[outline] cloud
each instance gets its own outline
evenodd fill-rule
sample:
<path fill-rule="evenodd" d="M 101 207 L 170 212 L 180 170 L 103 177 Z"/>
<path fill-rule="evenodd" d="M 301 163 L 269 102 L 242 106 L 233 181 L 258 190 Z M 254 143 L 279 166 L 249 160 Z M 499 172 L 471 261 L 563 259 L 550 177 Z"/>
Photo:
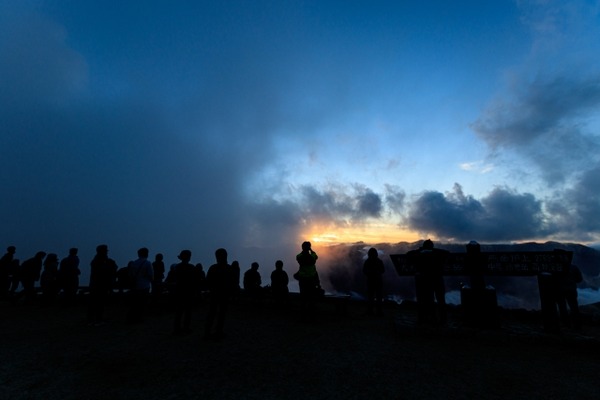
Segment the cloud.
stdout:
<path fill-rule="evenodd" d="M 445 194 L 434 191 L 429 191 L 424 193 L 411 203 L 406 222 L 409 228 L 427 234 L 432 234 L 443 239 L 461 241 L 475 240 L 490 242 L 530 239 L 543 236 L 549 233 L 544 218 L 541 201 L 537 200 L 531 193 L 520 194 L 506 188 L 496 188 L 486 197 L 480 200 L 464 194 L 460 185 L 455 184 L 453 191 Z"/>
<path fill-rule="evenodd" d="M 574 172 L 586 167 L 588 160 L 598 158 L 597 154 L 600 149 L 600 141 L 596 133 L 597 126 L 587 124 L 589 119 L 597 116 L 600 108 L 600 75 L 584 77 L 555 77 L 549 80 L 539 79 L 525 85 L 512 101 L 502 101 L 488 108 L 481 117 L 470 126 L 495 152 L 502 149 L 513 150 L 532 161 L 539 169 L 547 182 L 553 184 L 563 181 L 571 176 Z"/>
<path fill-rule="evenodd" d="M 325 220 L 338 221 L 344 224 L 351 220 L 355 222 L 359 222 L 371 218 L 376 219 L 380 217 L 384 207 L 382 197 L 371 189 L 359 184 L 351 186 L 339 185 L 332 185 L 328 188 L 323 189 L 312 185 L 303 185 L 300 189 L 300 197 L 297 201 L 302 207 L 307 215 L 316 220 Z"/>
<path fill-rule="evenodd" d="M 565 238 L 577 237 L 585 241 L 595 241 L 597 232 L 600 232 L 600 221 L 597 216 L 600 215 L 600 163 L 597 163 L 594 167 L 580 174 L 572 186 L 561 191 L 557 191 L 554 197 L 547 200 L 547 210 L 550 217 L 559 230 Z"/>
<path fill-rule="evenodd" d="M 399 187 L 395 185 L 386 184 L 384 187 L 385 191 L 385 203 L 388 209 L 394 214 L 398 215 L 402 215 L 405 209 L 405 205 L 406 193 Z"/>
<path fill-rule="evenodd" d="M 270 138 L 283 118 L 275 105 L 278 92 L 268 84 L 271 76 L 256 65 L 238 64 L 235 69 L 213 65 L 223 75 L 219 79 L 223 82 L 233 82 L 231 87 L 199 87 L 193 96 L 176 99 L 176 108 L 157 82 L 130 82 L 127 91 L 107 96 L 86 87 L 88 69 L 85 57 L 70 47 L 64 28 L 34 13 L 22 13 L 10 25 L 0 24 L 0 50 L 5 57 L 0 58 L 0 147 L 4 150 L 0 162 L 0 177 L 6 190 L 0 201 L 3 210 L 1 243 L 16 243 L 23 257 L 40 249 L 61 253 L 72 246 L 80 246 L 82 258 L 91 257 L 96 244 L 108 243 L 117 262 L 124 263 L 142 245 L 174 256 L 182 248 L 188 248 L 212 261 L 212 252 L 216 247 L 227 246 L 233 255 L 241 253 L 246 242 L 248 201 L 243 188 L 254 170 L 258 170 L 272 158 Z M 244 96 L 239 95 L 239 87 L 245 87 Z"/>
<path fill-rule="evenodd" d="M 460 169 L 465 171 L 469 171 L 476 172 L 481 174 L 485 174 L 491 172 L 494 168 L 493 164 L 486 163 L 482 161 L 476 161 L 474 162 L 469 162 L 461 163 L 459 166 Z"/>
<path fill-rule="evenodd" d="M 357 201 L 358 205 L 357 210 L 357 214 L 360 219 L 370 217 L 375 218 L 379 218 L 381 214 L 383 207 L 382 200 L 380 196 L 369 189 L 364 189 L 363 193 L 360 193 L 357 197 Z"/>
<path fill-rule="evenodd" d="M 597 38 L 600 32 L 597 22 L 600 10 L 595 2 L 572 1 L 565 2 L 551 0 L 542 2 L 518 2 L 523 24 L 530 28 L 532 43 L 530 51 L 520 65 L 515 65 L 505 74 L 509 78 L 504 92 L 496 96 L 491 103 L 471 125 L 473 130 L 488 146 L 496 162 L 510 165 L 513 171 L 511 178 L 519 176 L 531 182 L 541 179 L 546 196 L 543 205 L 546 221 L 545 228 L 560 239 L 590 241 L 596 240 L 600 228 L 596 222 L 600 201 L 597 194 L 598 183 L 596 178 L 600 161 L 600 60 L 597 49 Z"/>
<path fill-rule="evenodd" d="M 3 55 L 0 59 L 0 74 L 2 81 L 2 89 L 0 93 L 0 99 L 2 103 L 10 102 L 12 109 L 22 107 L 26 104 L 61 104 L 67 99 L 85 89 L 88 78 L 88 67 L 83 56 L 68 46 L 67 41 L 67 34 L 64 28 L 50 20 L 37 14 L 5 10 L 7 14 L 0 18 L 0 51 Z"/>

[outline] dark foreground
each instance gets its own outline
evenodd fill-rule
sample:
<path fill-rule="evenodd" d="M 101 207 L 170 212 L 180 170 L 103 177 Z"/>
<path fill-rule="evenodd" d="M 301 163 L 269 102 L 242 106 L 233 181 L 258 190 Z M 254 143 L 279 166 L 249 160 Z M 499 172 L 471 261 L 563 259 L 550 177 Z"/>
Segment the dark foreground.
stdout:
<path fill-rule="evenodd" d="M 259 305 L 240 302 L 231 307 L 226 324 L 227 338 L 220 342 L 201 340 L 206 308 L 202 303 L 195 309 L 192 326 L 195 332 L 186 336 L 172 336 L 172 314 L 166 305 L 156 306 L 143 324 L 133 325 L 125 323 L 126 308 L 115 304 L 107 310 L 108 321 L 103 327 L 86 326 L 84 305 L 68 308 L 0 304 L 1 327 L 0 399 L 381 399 L 597 399 L 600 389 L 600 356 L 597 326 L 584 326 L 583 333 L 544 334 L 535 317 L 507 315 L 503 317 L 501 329 L 491 331 L 469 330 L 451 319 L 450 326 L 442 329 L 417 329 L 414 325 L 414 308 L 388 305 L 383 317 L 367 316 L 361 303 L 349 303 L 346 310 L 338 310 L 333 303 L 320 303 L 316 319 L 309 323 L 298 317 L 298 305 L 291 304 L 288 310 L 276 310 L 268 304 Z"/>

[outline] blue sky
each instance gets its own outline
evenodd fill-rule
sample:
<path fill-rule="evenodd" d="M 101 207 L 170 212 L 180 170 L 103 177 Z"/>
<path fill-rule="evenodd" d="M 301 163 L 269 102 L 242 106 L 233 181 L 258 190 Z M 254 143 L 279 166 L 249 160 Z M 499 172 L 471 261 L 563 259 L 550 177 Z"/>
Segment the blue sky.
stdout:
<path fill-rule="evenodd" d="M 210 263 L 215 247 L 227 247 L 234 258 L 273 264 L 276 258 L 291 259 L 305 238 L 321 244 L 362 240 L 373 243 L 431 238 L 440 241 L 479 241 L 483 243 L 556 240 L 597 244 L 600 234 L 600 7 L 599 1 L 539 1 L 380 1 L 222 1 L 168 2 L 44 1 L 0 2 L 0 174 L 4 194 L 1 199 L 0 243 L 17 245 L 23 259 L 39 249 L 63 253 L 73 245 L 91 253 L 96 244 L 107 242 L 118 259 L 134 258 L 137 247 L 146 246 L 173 259 L 183 247 L 193 249 L 197 262 Z"/>

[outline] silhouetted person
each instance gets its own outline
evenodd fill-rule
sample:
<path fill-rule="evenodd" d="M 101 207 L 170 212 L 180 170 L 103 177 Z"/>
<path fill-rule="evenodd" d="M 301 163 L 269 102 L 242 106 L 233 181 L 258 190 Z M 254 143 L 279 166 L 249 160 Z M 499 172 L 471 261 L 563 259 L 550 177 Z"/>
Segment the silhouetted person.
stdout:
<path fill-rule="evenodd" d="M 423 246 L 416 252 L 416 273 L 415 278 L 417 293 L 417 302 L 419 313 L 419 323 L 427 322 L 445 324 L 446 320 L 445 286 L 443 275 L 443 268 L 447 252 L 439 249 L 434 249 L 434 243 L 429 239 L 424 241 Z"/>
<path fill-rule="evenodd" d="M 46 256 L 46 252 L 40 251 L 32 258 L 25 261 L 21 264 L 19 274 L 21 283 L 23 286 L 23 295 L 27 303 L 31 302 L 35 300 L 36 296 L 35 282 L 39 280 L 42 268 L 43 261 Z"/>
<path fill-rule="evenodd" d="M 222 248 L 215 251 L 216 263 L 211 266 L 207 273 L 207 285 L 209 292 L 209 305 L 205 328 L 205 339 L 214 338 L 218 340 L 224 338 L 224 323 L 230 297 L 232 293 L 239 283 L 235 282 L 236 273 L 227 261 L 227 251 Z"/>
<path fill-rule="evenodd" d="M 562 273 L 558 274 L 559 279 L 558 286 L 557 302 L 562 324 L 567 327 L 572 327 L 578 330 L 581 329 L 581 319 L 579 309 L 577 288 L 577 284 L 582 282 L 583 278 L 580 269 L 574 265 L 568 265 Z"/>
<path fill-rule="evenodd" d="M 469 274 L 471 288 L 477 293 L 482 292 L 485 288 L 484 270 L 486 262 L 481 253 L 481 246 L 475 241 L 471 241 L 466 246 L 465 268 L 467 273 Z"/>
<path fill-rule="evenodd" d="M 277 260 L 275 264 L 275 270 L 271 274 L 271 288 L 273 299 L 276 305 L 281 305 L 286 303 L 288 298 L 289 291 L 288 286 L 289 282 L 289 278 L 287 272 L 283 268 L 283 263 L 281 260 Z"/>
<path fill-rule="evenodd" d="M 152 293 L 154 297 L 158 296 L 162 293 L 163 289 L 163 281 L 165 277 L 165 265 L 163 260 L 164 258 L 163 254 L 159 253 L 155 255 L 155 259 L 152 265 L 154 275 L 152 283 Z"/>
<path fill-rule="evenodd" d="M 49 253 L 46 257 L 43 264 L 43 270 L 41 274 L 40 285 L 42 291 L 43 299 L 45 304 L 54 304 L 60 291 L 59 272 L 58 274 L 59 261 L 57 255 L 53 253 Z"/>
<path fill-rule="evenodd" d="M 294 278 L 298 280 L 299 284 L 300 295 L 302 306 L 305 316 L 309 317 L 316 300 L 321 293 L 320 282 L 316 267 L 317 254 L 312 250 L 310 242 L 306 241 L 301 245 L 302 251 L 295 257 L 299 265 L 299 270 L 294 274 Z"/>
<path fill-rule="evenodd" d="M 465 266 L 465 271 L 469 278 L 470 285 L 462 285 L 461 290 L 461 303 L 464 322 L 468 325 L 480 327 L 497 327 L 497 304 L 496 293 L 494 289 L 490 287 L 486 287 L 485 280 L 485 271 L 487 263 L 487 257 L 481 253 L 481 246 L 475 241 L 471 241 L 466 245 Z"/>
<path fill-rule="evenodd" d="M 246 271 L 244 275 L 243 284 L 244 290 L 248 296 L 252 299 L 259 299 L 261 292 L 262 288 L 261 286 L 262 282 L 260 274 L 258 271 L 260 265 L 256 262 L 253 262 L 250 269 Z"/>
<path fill-rule="evenodd" d="M 368 314 L 372 315 L 374 311 L 374 307 L 378 315 L 381 315 L 383 311 L 383 281 L 382 276 L 385 271 L 383 261 L 379 258 L 377 250 L 374 248 L 370 248 L 368 252 L 368 256 L 363 265 L 363 272 L 366 277 L 367 283 L 367 310 Z"/>
<path fill-rule="evenodd" d="M 148 259 L 149 252 L 147 248 L 141 248 L 137 251 L 138 259 L 132 262 L 129 268 L 129 272 L 132 285 L 130 292 L 130 297 L 131 305 L 127 317 L 128 322 L 133 323 L 142 322 L 144 317 L 145 309 L 147 305 L 154 274 L 151 262 Z"/>
<path fill-rule="evenodd" d="M 15 246 L 9 246 L 6 253 L 0 258 L 0 297 L 1 299 L 9 297 L 8 296 L 11 285 L 11 266 L 16 250 Z"/>
<path fill-rule="evenodd" d="M 173 285 L 172 283 L 173 297 L 172 295 L 175 310 L 174 329 L 174 334 L 186 334 L 191 333 L 191 317 L 193 302 L 198 290 L 197 279 L 197 274 L 196 267 L 190 263 L 191 257 L 191 251 L 187 250 L 183 250 L 178 257 L 182 261 L 173 267 L 172 275 Z"/>
<path fill-rule="evenodd" d="M 78 248 L 70 248 L 68 256 L 61 260 L 59 270 L 59 277 L 61 286 L 63 290 L 65 300 L 65 304 L 71 305 L 75 303 L 77 292 L 79 288 L 79 277 L 81 273 L 79 268 L 80 260 L 78 256 Z"/>
<path fill-rule="evenodd" d="M 118 267 L 114 260 L 108 257 L 108 249 L 107 245 L 99 245 L 96 249 L 96 255 L 90 263 L 91 267 L 89 289 L 89 303 L 87 316 L 89 325 L 98 326 L 104 324 L 104 310 L 108 300 L 108 297 L 114 286 L 116 278 L 116 274 Z"/>

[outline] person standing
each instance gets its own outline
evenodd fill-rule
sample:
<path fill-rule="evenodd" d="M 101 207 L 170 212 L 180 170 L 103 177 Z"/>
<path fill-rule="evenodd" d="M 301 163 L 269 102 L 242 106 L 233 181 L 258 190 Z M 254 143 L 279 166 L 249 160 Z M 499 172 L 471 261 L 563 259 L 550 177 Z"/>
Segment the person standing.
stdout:
<path fill-rule="evenodd" d="M 89 301 L 87 317 L 89 326 L 99 326 L 104 324 L 104 310 L 108 300 L 108 297 L 112 290 L 116 279 L 117 265 L 114 260 L 108 257 L 108 246 L 103 244 L 96 247 L 96 254 L 90 264 L 91 268 L 89 286 Z"/>
<path fill-rule="evenodd" d="M 283 263 L 281 260 L 277 260 L 275 264 L 275 270 L 271 274 L 271 289 L 274 302 L 276 306 L 280 306 L 286 303 L 288 298 L 289 292 L 288 286 L 289 282 L 289 278 L 287 272 L 283 268 Z"/>
<path fill-rule="evenodd" d="M 563 272 L 558 274 L 558 286 L 557 301 L 560 318 L 564 326 L 578 330 L 581 330 L 581 318 L 579 309 L 578 298 L 577 285 L 583 281 L 583 277 L 579 268 L 575 265 L 569 263 Z"/>
<path fill-rule="evenodd" d="M 74 305 L 79 285 L 79 277 L 81 273 L 79 268 L 80 260 L 78 256 L 78 248 L 71 248 L 69 251 L 69 255 L 60 262 L 59 272 L 59 276 L 65 299 L 65 304 L 70 305 Z"/>
<path fill-rule="evenodd" d="M 320 282 L 316 266 L 316 262 L 318 258 L 317 253 L 312 250 L 311 243 L 307 241 L 304 241 L 301 246 L 302 251 L 295 257 L 299 265 L 299 270 L 293 277 L 299 281 L 300 298 L 302 303 L 302 307 L 306 317 L 310 317 L 314 307 L 317 298 L 322 291 L 320 286 Z"/>
<path fill-rule="evenodd" d="M 187 250 L 182 250 L 178 257 L 181 262 L 177 264 L 173 267 L 172 277 L 173 285 L 172 284 L 174 307 L 175 305 L 174 334 L 187 334 L 191 333 L 191 318 L 192 308 L 197 291 L 198 285 L 196 278 L 196 267 L 190 263 L 191 257 L 191 251 Z"/>
<path fill-rule="evenodd" d="M 446 325 L 446 320 L 445 284 L 443 274 L 443 269 L 446 256 L 448 252 L 440 249 L 435 249 L 432 240 L 426 239 L 416 253 L 416 272 L 415 277 L 417 297 L 418 315 L 419 322 Z"/>
<path fill-rule="evenodd" d="M 228 256 L 227 251 L 223 248 L 218 248 L 215 253 L 216 263 L 211 266 L 208 270 L 206 280 L 209 293 L 209 300 L 208 313 L 205 326 L 205 339 L 213 339 L 220 340 L 225 337 L 224 328 L 224 324 L 230 297 L 237 286 L 235 280 L 236 274 L 232 267 L 228 264 L 227 258 Z"/>
<path fill-rule="evenodd" d="M 382 276 L 385 272 L 383 261 L 378 256 L 378 251 L 374 248 L 370 248 L 367 255 L 368 256 L 363 265 L 363 272 L 367 281 L 367 300 L 368 304 L 367 311 L 369 315 L 373 314 L 375 307 L 377 315 L 382 315 L 383 311 L 383 281 Z"/>
<path fill-rule="evenodd" d="M 259 300 L 262 288 L 261 286 L 262 280 L 260 274 L 258 271 L 260 265 L 256 262 L 253 262 L 250 269 L 245 272 L 243 280 L 243 285 L 246 295 L 250 298 L 254 300 Z"/>
<path fill-rule="evenodd" d="M 127 317 L 127 322 L 134 323 L 142 322 L 144 317 L 145 309 L 147 305 L 154 274 L 151 262 L 148 260 L 149 250 L 146 248 L 141 248 L 137 251 L 138 259 L 132 262 L 129 267 L 129 273 L 132 284 L 130 292 L 130 308 Z"/>
<path fill-rule="evenodd" d="M 43 261 L 46 256 L 46 252 L 40 251 L 33 257 L 23 262 L 20 267 L 19 275 L 23 288 L 23 294 L 25 298 L 25 302 L 29 303 L 35 301 L 36 295 L 35 282 L 39 280 L 42 268 Z"/>
<path fill-rule="evenodd" d="M 163 290 L 163 281 L 165 277 L 165 265 L 163 261 L 164 257 L 162 253 L 157 253 L 154 261 L 152 265 L 154 275 L 152 283 L 152 294 L 153 298 L 158 298 Z"/>
<path fill-rule="evenodd" d="M 9 246 L 6 253 L 0 258 L 0 298 L 4 298 L 8 297 L 9 292 L 11 285 L 11 266 L 16 250 L 16 246 Z"/>

